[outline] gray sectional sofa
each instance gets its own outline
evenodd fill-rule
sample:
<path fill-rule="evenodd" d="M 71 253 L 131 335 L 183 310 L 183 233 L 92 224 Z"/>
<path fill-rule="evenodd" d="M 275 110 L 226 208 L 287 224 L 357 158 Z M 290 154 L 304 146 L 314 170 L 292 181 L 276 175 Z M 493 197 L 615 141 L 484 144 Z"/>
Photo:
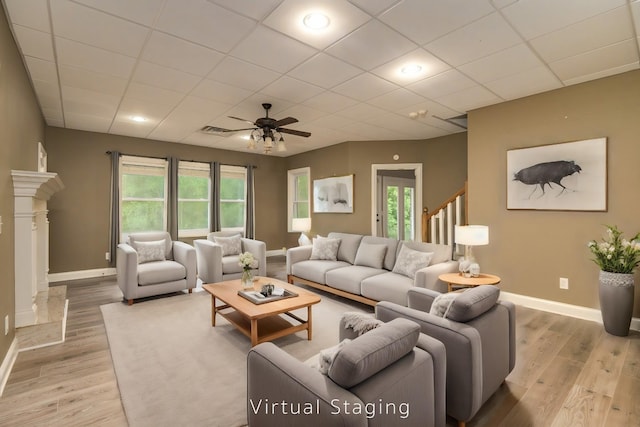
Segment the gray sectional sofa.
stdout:
<path fill-rule="evenodd" d="M 458 262 L 452 259 L 452 246 L 409 241 L 355 234 L 331 232 L 326 238 L 315 238 L 313 246 L 301 246 L 288 249 L 286 255 L 286 266 L 289 283 L 301 283 L 370 305 L 375 306 L 378 301 L 388 301 L 407 306 L 407 291 L 413 287 L 432 289 L 441 292 L 446 292 L 447 286 L 437 278 L 440 274 L 458 271 Z M 332 254 L 320 246 L 325 243 L 334 248 L 338 239 L 337 253 Z"/>

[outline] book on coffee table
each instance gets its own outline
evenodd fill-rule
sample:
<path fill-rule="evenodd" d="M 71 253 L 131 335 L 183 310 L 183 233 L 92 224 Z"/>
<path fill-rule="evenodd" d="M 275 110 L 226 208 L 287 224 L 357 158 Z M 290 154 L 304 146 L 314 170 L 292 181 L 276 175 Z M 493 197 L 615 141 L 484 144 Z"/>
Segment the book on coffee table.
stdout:
<path fill-rule="evenodd" d="M 255 304 L 261 304 L 269 302 L 276 301 L 284 299 L 298 296 L 298 294 L 289 290 L 283 289 L 282 295 L 277 295 L 273 294 L 269 296 L 266 296 L 259 292 L 254 290 L 250 291 L 244 291 L 242 290 L 238 291 L 238 295 L 239 295 Z"/>

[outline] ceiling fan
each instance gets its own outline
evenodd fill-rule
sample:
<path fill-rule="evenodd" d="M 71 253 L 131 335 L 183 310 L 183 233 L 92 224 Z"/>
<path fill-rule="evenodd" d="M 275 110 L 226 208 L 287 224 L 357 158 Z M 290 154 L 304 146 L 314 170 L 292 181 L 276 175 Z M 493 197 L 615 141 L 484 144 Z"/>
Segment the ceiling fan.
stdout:
<path fill-rule="evenodd" d="M 274 146 L 275 142 L 278 151 L 286 151 L 284 143 L 283 133 L 304 137 L 308 137 L 312 134 L 310 132 L 300 131 L 282 127 L 298 122 L 297 118 L 288 117 L 278 120 L 269 117 L 269 111 L 273 105 L 269 103 L 263 103 L 262 106 L 265 110 L 265 117 L 256 119 L 255 122 L 234 116 L 227 116 L 230 118 L 248 123 L 252 125 L 252 127 L 237 129 L 227 129 L 214 126 L 206 126 L 201 129 L 202 132 L 209 133 L 228 133 L 248 130 L 252 130 L 248 145 L 248 149 L 255 149 L 258 142 L 262 142 L 264 146 L 264 152 L 269 153 Z"/>

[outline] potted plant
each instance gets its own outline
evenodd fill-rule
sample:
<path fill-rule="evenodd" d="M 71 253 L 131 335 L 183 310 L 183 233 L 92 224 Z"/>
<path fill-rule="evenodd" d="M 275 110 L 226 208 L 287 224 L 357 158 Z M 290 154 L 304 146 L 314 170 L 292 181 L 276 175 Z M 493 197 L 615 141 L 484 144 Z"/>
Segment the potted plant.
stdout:
<path fill-rule="evenodd" d="M 600 267 L 599 280 L 599 299 L 605 330 L 612 335 L 623 336 L 628 335 L 633 312 L 634 298 L 634 272 L 640 263 L 640 233 L 637 233 L 630 241 L 624 238 L 621 231 L 615 226 L 607 226 L 607 237 L 598 243 L 594 239 L 587 244 L 594 257 L 593 261 Z"/>

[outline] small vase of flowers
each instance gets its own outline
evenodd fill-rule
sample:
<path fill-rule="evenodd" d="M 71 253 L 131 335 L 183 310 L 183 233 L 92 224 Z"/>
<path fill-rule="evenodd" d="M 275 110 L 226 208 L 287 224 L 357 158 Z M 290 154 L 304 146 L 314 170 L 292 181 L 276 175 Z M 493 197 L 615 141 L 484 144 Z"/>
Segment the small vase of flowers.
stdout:
<path fill-rule="evenodd" d="M 244 252 L 239 255 L 239 264 L 242 268 L 242 276 L 241 278 L 242 288 L 246 290 L 249 289 L 253 289 L 253 269 L 256 267 L 257 263 L 252 253 L 248 252 Z"/>
<path fill-rule="evenodd" d="M 600 242 L 593 240 L 588 243 L 588 247 L 594 256 L 593 261 L 600 267 L 599 280 L 599 295 L 601 311 L 605 330 L 612 335 L 623 336 L 628 335 L 633 312 L 634 298 L 634 272 L 640 263 L 640 233 L 637 233 L 630 241 L 624 238 L 621 231 L 615 226 L 607 226 L 607 237 Z"/>

